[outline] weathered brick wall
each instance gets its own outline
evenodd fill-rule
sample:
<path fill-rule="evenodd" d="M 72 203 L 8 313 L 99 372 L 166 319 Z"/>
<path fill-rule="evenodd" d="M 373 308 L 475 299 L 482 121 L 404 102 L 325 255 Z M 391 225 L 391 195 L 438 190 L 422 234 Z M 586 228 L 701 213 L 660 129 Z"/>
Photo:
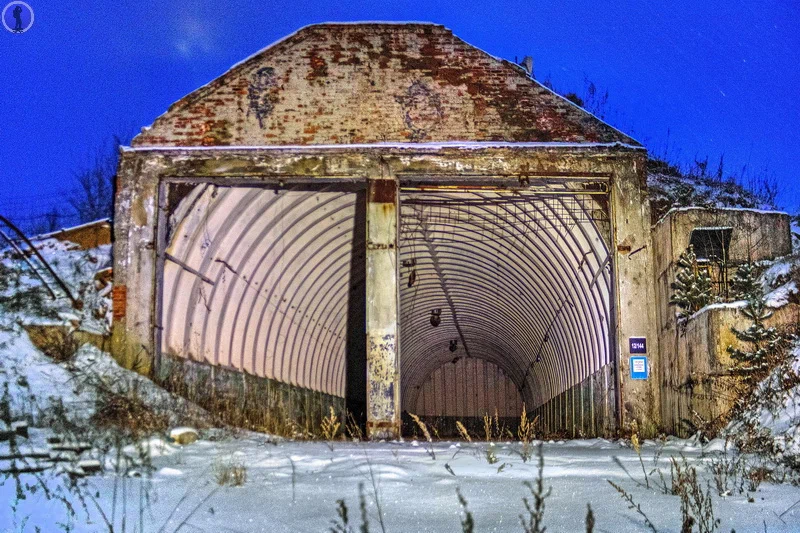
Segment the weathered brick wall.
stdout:
<path fill-rule="evenodd" d="M 111 236 L 112 230 L 110 221 L 106 220 L 99 220 L 94 222 L 71 228 L 64 229 L 42 236 L 56 239 L 60 241 L 68 241 L 78 245 L 81 250 L 88 250 L 103 245 L 111 244 L 112 241 Z"/>
<path fill-rule="evenodd" d="M 455 37 L 450 30 L 434 24 L 323 24 L 306 27 L 230 70 L 215 81 L 180 100 L 132 143 L 137 146 L 305 145 L 392 142 L 485 141 L 531 142 L 636 142 L 593 117 L 528 77 L 520 67 L 493 57 Z"/>

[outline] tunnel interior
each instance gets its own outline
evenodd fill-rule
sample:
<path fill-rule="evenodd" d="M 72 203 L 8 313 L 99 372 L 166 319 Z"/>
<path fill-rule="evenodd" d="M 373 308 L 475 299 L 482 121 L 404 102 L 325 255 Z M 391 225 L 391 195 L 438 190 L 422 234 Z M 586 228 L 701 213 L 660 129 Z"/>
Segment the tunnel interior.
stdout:
<path fill-rule="evenodd" d="M 401 410 L 437 419 L 478 419 L 485 414 L 517 418 L 524 404 L 529 412 L 558 404 L 551 412 L 553 427 L 570 423 L 565 394 L 580 388 L 570 407 L 574 424 L 576 405 L 612 418 L 615 402 L 612 382 L 614 322 L 608 196 L 604 184 L 563 180 L 510 190 L 491 187 L 403 187 L 400 199 L 399 245 Z M 362 412 L 366 397 L 365 354 L 365 193 L 362 185 L 216 186 L 210 182 L 169 186 L 159 294 L 161 326 L 160 349 L 165 354 L 232 369 L 348 400 L 348 410 Z M 605 380 L 585 395 L 583 385 L 602 374 Z"/>
<path fill-rule="evenodd" d="M 547 403 L 614 362 L 609 335 L 614 320 L 611 310 L 611 269 L 607 244 L 610 227 L 605 195 L 580 192 L 562 185 L 535 190 L 495 190 L 407 189 L 401 196 L 400 266 L 401 280 L 401 366 L 403 409 L 443 418 L 479 418 L 486 414 L 518 418 L 523 402 L 529 411 Z"/>

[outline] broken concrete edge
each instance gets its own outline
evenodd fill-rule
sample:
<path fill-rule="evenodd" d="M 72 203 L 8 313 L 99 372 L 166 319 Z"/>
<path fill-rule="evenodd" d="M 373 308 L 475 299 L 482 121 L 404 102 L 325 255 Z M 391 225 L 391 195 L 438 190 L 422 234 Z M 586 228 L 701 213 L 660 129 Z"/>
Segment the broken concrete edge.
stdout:
<path fill-rule="evenodd" d="M 43 240 L 52 238 L 61 241 L 67 241 L 76 244 L 80 250 L 87 250 L 95 248 L 102 245 L 107 245 L 112 243 L 112 223 L 111 219 L 101 219 L 94 221 L 48 233 L 38 235 L 32 238 L 32 240 Z"/>

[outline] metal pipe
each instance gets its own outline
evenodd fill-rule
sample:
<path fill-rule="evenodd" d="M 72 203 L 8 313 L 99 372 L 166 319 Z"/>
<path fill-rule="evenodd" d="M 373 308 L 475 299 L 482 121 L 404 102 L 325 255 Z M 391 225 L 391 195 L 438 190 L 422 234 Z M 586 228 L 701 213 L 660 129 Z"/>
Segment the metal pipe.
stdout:
<path fill-rule="evenodd" d="M 39 271 L 35 267 L 28 257 L 8 235 L 4 232 L 0 230 L 0 235 L 7 241 L 28 265 L 33 272 L 39 279 L 50 294 L 53 300 L 57 300 L 58 298 Z"/>
<path fill-rule="evenodd" d="M 53 269 L 23 232 L 4 216 L 0 215 L 0 222 L 2 222 L 18 235 L 31 249 L 31 250 L 38 258 L 53 277 L 57 283 L 64 292 L 71 302 L 73 308 L 79 310 L 83 308 L 83 303 L 74 298 L 66 283 L 59 277 Z"/>

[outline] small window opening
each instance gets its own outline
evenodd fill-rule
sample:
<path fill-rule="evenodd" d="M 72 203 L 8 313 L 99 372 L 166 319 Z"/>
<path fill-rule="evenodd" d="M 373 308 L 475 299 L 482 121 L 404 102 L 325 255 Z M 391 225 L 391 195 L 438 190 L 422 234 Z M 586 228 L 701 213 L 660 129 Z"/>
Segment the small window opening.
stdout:
<path fill-rule="evenodd" d="M 729 249 L 732 233 L 732 227 L 700 227 L 693 230 L 691 234 L 690 242 L 699 261 L 727 263 L 729 255 Z"/>

